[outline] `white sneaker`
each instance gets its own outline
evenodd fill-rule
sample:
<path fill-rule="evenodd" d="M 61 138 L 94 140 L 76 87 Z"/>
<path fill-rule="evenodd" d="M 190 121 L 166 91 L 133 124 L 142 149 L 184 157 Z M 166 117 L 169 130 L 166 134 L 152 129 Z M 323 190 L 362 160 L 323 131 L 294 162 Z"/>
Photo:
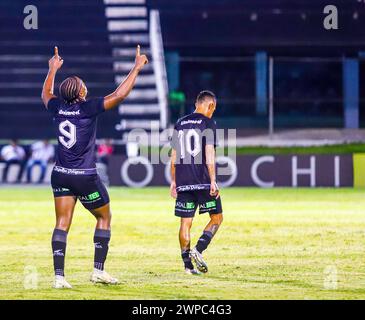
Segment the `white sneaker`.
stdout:
<path fill-rule="evenodd" d="M 185 273 L 189 275 L 200 275 L 200 272 L 198 270 L 194 269 L 185 268 Z"/>
<path fill-rule="evenodd" d="M 91 275 L 91 279 L 90 277 L 91 282 L 96 283 L 108 284 L 115 285 L 119 283 L 118 279 L 115 278 L 111 276 L 105 271 L 94 269 L 93 273 Z"/>
<path fill-rule="evenodd" d="M 58 289 L 72 289 L 72 287 L 66 280 L 64 276 L 56 276 L 55 279 L 54 283 L 53 288 Z"/>

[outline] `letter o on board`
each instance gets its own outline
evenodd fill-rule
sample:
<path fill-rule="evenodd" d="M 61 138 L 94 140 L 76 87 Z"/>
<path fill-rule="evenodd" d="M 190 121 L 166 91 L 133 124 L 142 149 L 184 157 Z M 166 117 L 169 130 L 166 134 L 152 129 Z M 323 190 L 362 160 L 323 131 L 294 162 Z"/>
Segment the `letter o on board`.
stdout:
<path fill-rule="evenodd" d="M 147 186 L 152 180 L 154 172 L 152 164 L 151 164 L 147 158 L 140 156 L 137 157 L 127 158 L 125 162 L 123 164 L 121 168 L 121 172 L 120 172 L 122 180 L 129 186 L 131 187 L 140 188 Z M 142 164 L 146 169 L 147 173 L 145 177 L 142 181 L 136 181 L 132 180 L 129 176 L 128 170 L 131 165 L 136 165 L 138 164 Z"/>
<path fill-rule="evenodd" d="M 228 187 L 232 185 L 233 185 L 237 178 L 238 172 L 236 163 L 230 158 L 225 156 L 219 156 L 218 158 L 217 156 L 216 163 L 219 164 L 227 164 L 231 171 L 231 175 L 229 179 L 225 181 L 221 182 L 219 182 L 219 185 L 222 187 Z"/>

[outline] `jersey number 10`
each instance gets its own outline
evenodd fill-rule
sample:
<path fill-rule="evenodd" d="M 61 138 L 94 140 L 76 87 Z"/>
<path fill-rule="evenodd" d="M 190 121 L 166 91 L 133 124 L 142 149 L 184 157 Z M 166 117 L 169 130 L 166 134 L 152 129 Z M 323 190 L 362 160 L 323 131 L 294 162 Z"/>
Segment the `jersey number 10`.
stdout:
<path fill-rule="evenodd" d="M 183 159 L 185 158 L 186 152 L 192 156 L 192 157 L 196 157 L 201 151 L 201 147 L 199 134 L 194 129 L 190 129 L 186 131 L 180 130 L 179 129 L 178 136 L 180 147 L 180 158 Z M 193 141 L 193 145 L 195 146 L 192 146 L 192 140 Z"/>
<path fill-rule="evenodd" d="M 68 149 L 75 145 L 76 141 L 77 141 L 76 136 L 76 126 L 69 121 L 67 120 L 62 122 L 59 125 L 59 130 L 61 134 L 59 138 L 60 143 Z M 68 139 L 67 141 L 65 140 Z"/>

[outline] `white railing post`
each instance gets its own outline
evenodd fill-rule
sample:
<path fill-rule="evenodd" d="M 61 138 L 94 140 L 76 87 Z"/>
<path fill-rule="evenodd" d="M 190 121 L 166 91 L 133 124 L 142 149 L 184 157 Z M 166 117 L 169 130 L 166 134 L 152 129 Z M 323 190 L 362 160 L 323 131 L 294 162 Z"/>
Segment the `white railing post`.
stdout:
<path fill-rule="evenodd" d="M 159 11 L 155 10 L 150 10 L 150 44 L 151 48 L 152 60 L 156 81 L 156 85 L 158 98 L 160 109 L 160 128 L 164 129 L 167 128 L 168 122 L 168 102 L 167 98 L 168 94 L 168 86 L 166 69 L 162 37 L 160 22 Z"/>

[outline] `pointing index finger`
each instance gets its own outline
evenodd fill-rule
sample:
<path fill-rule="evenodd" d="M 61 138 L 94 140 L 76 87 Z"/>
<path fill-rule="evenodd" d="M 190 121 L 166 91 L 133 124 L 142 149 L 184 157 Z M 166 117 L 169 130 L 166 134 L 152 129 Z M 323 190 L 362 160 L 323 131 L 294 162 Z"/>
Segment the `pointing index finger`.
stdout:
<path fill-rule="evenodd" d="M 140 56 L 140 45 L 137 45 L 136 54 L 138 56 Z"/>
<path fill-rule="evenodd" d="M 55 56 L 58 56 L 58 48 L 56 45 L 54 49 Z"/>

